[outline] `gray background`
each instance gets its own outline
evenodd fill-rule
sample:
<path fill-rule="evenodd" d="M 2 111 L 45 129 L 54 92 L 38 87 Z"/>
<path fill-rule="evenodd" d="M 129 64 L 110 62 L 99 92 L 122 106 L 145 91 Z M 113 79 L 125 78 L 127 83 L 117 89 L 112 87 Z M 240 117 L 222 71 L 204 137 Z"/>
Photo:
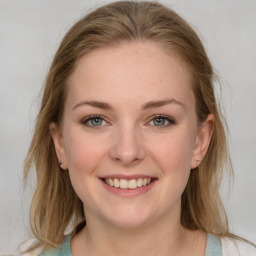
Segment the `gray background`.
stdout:
<path fill-rule="evenodd" d="M 15 253 L 17 245 L 27 237 L 28 227 L 28 209 L 31 196 L 31 186 L 24 193 L 22 187 L 22 175 L 23 161 L 30 142 L 35 116 L 38 109 L 38 95 L 51 60 L 60 41 L 64 34 L 71 25 L 87 11 L 107 1 L 57 0 L 26 0 L 20 1 L 0 0 L 0 253 Z M 256 243 L 256 128 L 256 99 L 256 84 L 255 80 L 256 66 L 256 0 L 250 0 L 178 0 L 160 1 L 166 3 L 177 11 L 193 25 L 199 33 L 220 79 L 220 83 L 223 88 L 223 100 L 230 129 L 230 144 L 235 172 L 235 177 L 233 189 L 229 198 L 226 181 L 223 185 L 223 196 L 230 220 L 232 231 Z"/>

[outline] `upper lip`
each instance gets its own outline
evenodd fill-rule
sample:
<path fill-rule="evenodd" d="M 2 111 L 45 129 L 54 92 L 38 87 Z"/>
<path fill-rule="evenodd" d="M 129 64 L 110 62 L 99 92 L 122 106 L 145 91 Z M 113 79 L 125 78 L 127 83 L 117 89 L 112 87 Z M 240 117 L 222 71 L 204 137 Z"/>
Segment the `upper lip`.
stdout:
<path fill-rule="evenodd" d="M 116 174 L 110 174 L 112 175 L 107 175 L 101 176 L 98 178 L 105 179 L 115 179 L 113 178 L 122 179 L 130 180 L 132 179 L 147 178 L 155 179 L 157 178 L 149 175 L 139 175 L 141 174 L 132 175 Z"/>

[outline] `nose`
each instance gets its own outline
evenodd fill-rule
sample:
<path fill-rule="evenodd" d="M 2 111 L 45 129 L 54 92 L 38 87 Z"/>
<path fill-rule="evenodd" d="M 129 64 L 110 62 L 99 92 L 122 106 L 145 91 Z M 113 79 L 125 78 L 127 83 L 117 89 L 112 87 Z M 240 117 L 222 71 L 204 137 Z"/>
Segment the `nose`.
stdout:
<path fill-rule="evenodd" d="M 146 154 L 145 149 L 143 145 L 142 139 L 138 132 L 135 128 L 130 127 L 126 127 L 122 129 L 119 129 L 115 132 L 112 146 L 110 151 L 110 155 L 112 159 L 120 163 L 125 166 L 126 166 L 139 162 L 143 159 L 144 159 Z"/>

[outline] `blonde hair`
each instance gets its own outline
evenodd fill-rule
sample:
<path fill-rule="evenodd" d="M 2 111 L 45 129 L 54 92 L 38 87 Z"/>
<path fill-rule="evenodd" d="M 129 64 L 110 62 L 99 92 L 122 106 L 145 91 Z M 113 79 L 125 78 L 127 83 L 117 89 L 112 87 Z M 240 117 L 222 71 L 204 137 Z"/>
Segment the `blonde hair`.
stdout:
<path fill-rule="evenodd" d="M 124 1 L 106 5 L 97 9 L 80 20 L 67 32 L 60 45 L 54 58 L 46 78 L 40 111 L 37 118 L 32 142 L 25 161 L 24 175 L 26 181 L 31 169 L 35 166 L 37 181 L 31 207 L 31 224 L 32 230 L 39 242 L 33 247 L 49 248 L 57 246 L 63 242 L 65 231 L 70 224 L 73 228 L 73 232 L 77 232 L 76 226 L 80 223 L 80 229 L 85 223 L 85 218 L 83 210 L 83 204 L 74 191 L 69 178 L 69 174 L 60 170 L 49 128 L 49 123 L 54 122 L 60 125 L 63 113 L 63 107 L 66 95 L 66 81 L 76 67 L 78 60 L 83 56 L 97 48 L 109 46 L 113 47 L 124 41 L 148 41 L 160 44 L 166 52 L 174 53 L 189 69 L 193 78 L 193 89 L 196 100 L 196 111 L 199 122 L 203 122 L 211 112 L 215 117 L 214 132 L 208 150 L 203 160 L 198 168 L 192 171 L 186 188 L 182 196 L 181 223 L 185 228 L 193 230 L 198 229 L 221 236 L 229 236 L 228 221 L 219 192 L 221 180 L 224 170 L 232 172 L 232 168 L 227 145 L 224 126 L 225 122 L 215 99 L 213 84 L 213 69 L 202 44 L 199 38 L 192 28 L 179 16 L 172 10 L 156 2 L 146 2 Z"/>

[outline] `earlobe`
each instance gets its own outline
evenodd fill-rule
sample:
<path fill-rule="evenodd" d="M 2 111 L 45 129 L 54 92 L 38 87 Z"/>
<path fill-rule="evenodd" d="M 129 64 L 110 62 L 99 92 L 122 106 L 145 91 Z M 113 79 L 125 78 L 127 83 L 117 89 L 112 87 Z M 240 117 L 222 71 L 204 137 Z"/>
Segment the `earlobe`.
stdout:
<path fill-rule="evenodd" d="M 196 141 L 195 146 L 191 160 L 191 169 L 197 168 L 199 166 L 203 159 L 208 149 L 210 143 L 214 128 L 214 116 L 213 114 L 209 114 L 205 121 L 199 127 Z"/>
<path fill-rule="evenodd" d="M 50 122 L 49 128 L 54 144 L 56 154 L 58 158 L 59 166 L 64 170 L 68 169 L 66 155 L 62 134 L 59 128 L 56 124 L 57 123 L 52 122 L 51 124 Z"/>

